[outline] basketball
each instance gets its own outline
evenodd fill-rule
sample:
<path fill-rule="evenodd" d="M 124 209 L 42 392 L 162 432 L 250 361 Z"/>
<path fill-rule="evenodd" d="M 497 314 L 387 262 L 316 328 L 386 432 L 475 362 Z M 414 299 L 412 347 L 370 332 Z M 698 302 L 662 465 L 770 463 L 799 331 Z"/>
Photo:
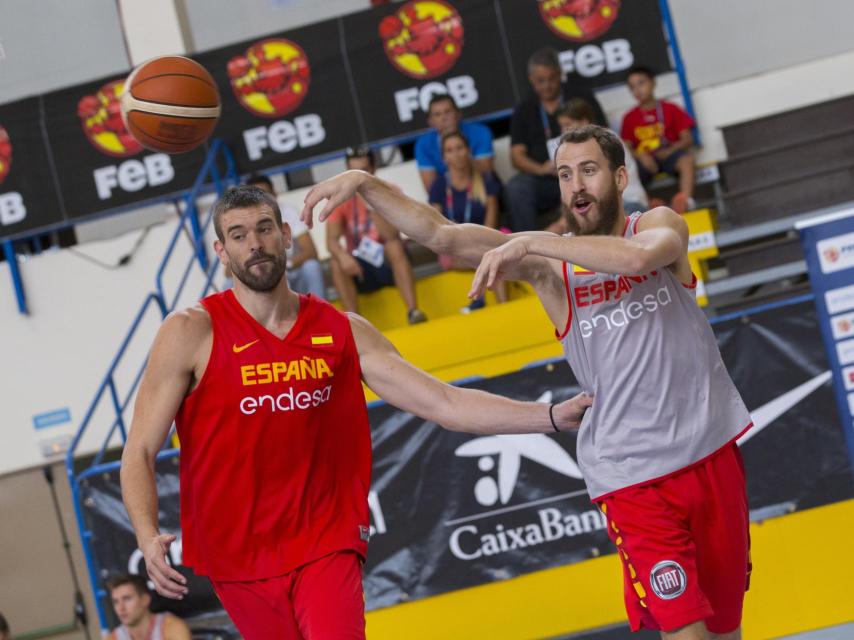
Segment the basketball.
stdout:
<path fill-rule="evenodd" d="M 164 56 L 152 59 L 142 64 L 132 71 L 125 82 L 121 103 L 122 118 L 130 134 L 142 145 L 151 150 L 173 154 L 187 152 L 201 145 L 212 133 L 220 114 L 220 97 L 215 81 L 205 68 L 189 58 L 178 56 Z"/>

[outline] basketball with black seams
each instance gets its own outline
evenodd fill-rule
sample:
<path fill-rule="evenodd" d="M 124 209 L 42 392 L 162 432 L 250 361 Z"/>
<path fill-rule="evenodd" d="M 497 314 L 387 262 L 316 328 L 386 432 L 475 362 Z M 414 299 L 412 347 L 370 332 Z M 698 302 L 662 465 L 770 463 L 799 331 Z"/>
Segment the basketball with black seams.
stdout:
<path fill-rule="evenodd" d="M 164 56 L 152 59 L 140 65 L 132 71 L 125 82 L 121 102 L 122 117 L 129 132 L 141 145 L 150 150 L 172 154 L 188 152 L 200 146 L 209 138 L 215 127 L 221 112 L 221 101 L 217 86 L 212 76 L 203 66 L 191 59 L 180 56 Z"/>

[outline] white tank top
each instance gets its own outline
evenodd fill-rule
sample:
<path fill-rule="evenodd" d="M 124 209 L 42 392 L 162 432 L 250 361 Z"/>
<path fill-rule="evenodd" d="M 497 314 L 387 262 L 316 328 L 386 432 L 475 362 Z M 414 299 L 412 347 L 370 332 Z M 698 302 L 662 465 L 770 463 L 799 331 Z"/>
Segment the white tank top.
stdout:
<path fill-rule="evenodd" d="M 152 620 L 150 630 L 146 640 L 164 640 L 164 634 L 163 630 L 166 617 L 168 614 L 164 613 L 152 614 Z M 115 636 L 116 640 L 131 640 L 131 636 L 129 631 L 126 626 L 122 625 L 115 629 Z"/>

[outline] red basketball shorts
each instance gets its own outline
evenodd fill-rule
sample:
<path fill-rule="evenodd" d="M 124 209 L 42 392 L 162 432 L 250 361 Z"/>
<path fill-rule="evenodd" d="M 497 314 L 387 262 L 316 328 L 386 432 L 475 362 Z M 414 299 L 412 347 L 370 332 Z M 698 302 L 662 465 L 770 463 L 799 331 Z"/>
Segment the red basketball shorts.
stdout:
<path fill-rule="evenodd" d="M 749 550 L 749 521 L 743 462 L 736 444 L 731 444 L 698 464 L 649 485 L 625 489 L 597 501 L 607 520 L 609 536 L 616 545 L 623 566 L 625 604 L 632 631 L 642 628 L 671 631 L 704 619 L 709 632 L 726 633 L 737 629 L 741 622 L 744 593 L 748 587 L 751 568 Z"/>
<path fill-rule="evenodd" d="M 230 617 L 246 640 L 325 640 L 331 638 L 346 640 L 365 640 L 364 600 L 360 557 L 355 552 L 343 551 L 325 556 L 282 576 L 251 582 L 212 582 L 214 589 Z"/>

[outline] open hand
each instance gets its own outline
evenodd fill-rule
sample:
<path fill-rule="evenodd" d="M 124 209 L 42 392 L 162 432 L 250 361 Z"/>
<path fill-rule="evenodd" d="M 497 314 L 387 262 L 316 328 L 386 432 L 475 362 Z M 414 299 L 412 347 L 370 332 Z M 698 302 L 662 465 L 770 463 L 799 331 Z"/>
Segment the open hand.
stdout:
<path fill-rule="evenodd" d="M 485 253 L 476 271 L 468 297 L 472 299 L 476 299 L 483 295 L 486 288 L 492 288 L 497 285 L 507 267 L 516 263 L 524 258 L 528 253 L 526 238 L 517 237 L 502 245 Z"/>
<path fill-rule="evenodd" d="M 325 199 L 328 201 L 321 211 L 318 217 L 319 221 L 323 222 L 329 217 L 336 207 L 350 199 L 355 194 L 359 187 L 369 175 L 365 172 L 356 170 L 350 170 L 318 183 L 306 195 L 300 218 L 310 229 L 313 225 L 313 213 L 315 206 Z"/>
<path fill-rule="evenodd" d="M 553 412 L 553 416 L 555 423 L 561 431 L 568 429 L 577 429 L 580 425 L 586 411 L 593 403 L 593 398 L 582 392 L 574 397 L 555 405 Z"/>
<path fill-rule="evenodd" d="M 155 590 L 162 596 L 173 599 L 182 599 L 188 592 L 186 585 L 186 578 L 168 564 L 166 559 L 171 543 L 177 538 L 173 534 L 159 534 L 146 540 L 142 547 L 147 572 L 149 577 L 155 585 Z"/>

